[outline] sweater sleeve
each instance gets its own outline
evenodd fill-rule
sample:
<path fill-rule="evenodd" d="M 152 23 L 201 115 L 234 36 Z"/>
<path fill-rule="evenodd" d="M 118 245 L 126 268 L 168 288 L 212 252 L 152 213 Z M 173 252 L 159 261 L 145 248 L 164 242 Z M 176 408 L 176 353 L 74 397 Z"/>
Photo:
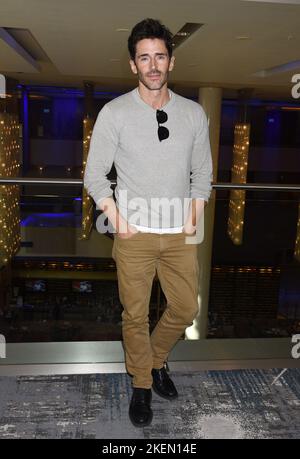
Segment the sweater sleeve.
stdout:
<path fill-rule="evenodd" d="M 212 187 L 211 184 L 213 178 L 212 163 L 211 151 L 209 137 L 208 125 L 206 115 L 202 107 L 199 105 L 196 133 L 193 148 L 191 162 L 191 181 L 190 198 L 199 198 L 208 201 L 210 196 Z"/>
<path fill-rule="evenodd" d="M 109 108 L 106 104 L 99 113 L 94 126 L 91 138 L 89 151 L 83 179 L 84 186 L 89 194 L 98 205 L 102 199 L 112 196 L 113 191 L 110 185 L 110 180 L 108 180 L 107 175 L 110 172 L 118 146 L 118 134 Z"/>

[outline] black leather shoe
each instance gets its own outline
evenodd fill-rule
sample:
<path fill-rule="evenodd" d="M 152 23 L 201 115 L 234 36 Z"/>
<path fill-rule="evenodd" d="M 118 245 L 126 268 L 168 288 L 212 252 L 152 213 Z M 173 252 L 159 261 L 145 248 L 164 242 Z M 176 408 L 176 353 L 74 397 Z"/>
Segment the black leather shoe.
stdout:
<path fill-rule="evenodd" d="M 152 393 L 151 389 L 133 388 L 133 392 L 129 409 L 129 416 L 132 423 L 135 427 L 142 427 L 150 425 L 152 420 L 153 414 L 151 408 Z"/>
<path fill-rule="evenodd" d="M 160 396 L 167 399 L 174 399 L 178 397 L 178 393 L 176 389 L 174 384 L 168 375 L 166 370 L 164 366 L 163 368 L 159 369 L 153 369 L 152 372 L 153 382 L 153 386 L 152 386 L 155 392 Z"/>

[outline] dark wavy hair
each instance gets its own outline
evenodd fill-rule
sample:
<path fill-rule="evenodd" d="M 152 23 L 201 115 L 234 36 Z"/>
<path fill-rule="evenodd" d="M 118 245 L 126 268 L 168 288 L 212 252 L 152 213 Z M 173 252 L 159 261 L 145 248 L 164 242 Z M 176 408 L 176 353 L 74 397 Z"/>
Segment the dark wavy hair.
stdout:
<path fill-rule="evenodd" d="M 147 38 L 155 38 L 162 39 L 165 43 L 169 56 L 171 59 L 173 49 L 172 48 L 172 34 L 169 29 L 165 26 L 158 20 L 147 18 L 140 22 L 134 26 L 128 39 L 128 48 L 130 55 L 131 59 L 134 60 L 136 53 L 136 44 L 141 40 Z"/>

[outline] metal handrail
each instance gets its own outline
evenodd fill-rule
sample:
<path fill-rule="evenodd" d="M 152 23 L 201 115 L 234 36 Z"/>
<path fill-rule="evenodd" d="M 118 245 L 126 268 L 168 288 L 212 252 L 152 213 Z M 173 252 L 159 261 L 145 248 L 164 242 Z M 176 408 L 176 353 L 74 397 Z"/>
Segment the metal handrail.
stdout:
<path fill-rule="evenodd" d="M 300 191 L 300 184 L 281 184 L 259 183 L 241 183 L 217 182 L 212 184 L 212 188 L 217 190 L 224 189 L 241 189 L 245 190 L 278 191 Z M 19 184 L 26 185 L 24 184 L 36 185 L 43 184 L 52 185 L 83 185 L 83 179 L 61 178 L 33 178 L 25 177 L 27 178 L 19 177 L 0 177 L 0 184 Z M 116 180 L 111 180 L 111 185 L 116 185 Z"/>

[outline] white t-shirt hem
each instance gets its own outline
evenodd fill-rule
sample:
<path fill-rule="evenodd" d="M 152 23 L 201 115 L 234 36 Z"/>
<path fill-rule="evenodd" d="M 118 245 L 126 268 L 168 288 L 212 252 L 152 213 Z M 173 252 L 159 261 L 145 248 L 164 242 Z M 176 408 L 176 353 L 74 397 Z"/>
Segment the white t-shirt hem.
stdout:
<path fill-rule="evenodd" d="M 183 229 L 183 226 L 170 228 L 164 228 L 158 229 L 160 228 L 153 228 L 139 225 L 133 224 L 129 224 L 134 227 L 139 231 L 142 232 L 152 233 L 163 234 L 168 234 L 166 233 L 172 234 L 181 233 Z"/>

